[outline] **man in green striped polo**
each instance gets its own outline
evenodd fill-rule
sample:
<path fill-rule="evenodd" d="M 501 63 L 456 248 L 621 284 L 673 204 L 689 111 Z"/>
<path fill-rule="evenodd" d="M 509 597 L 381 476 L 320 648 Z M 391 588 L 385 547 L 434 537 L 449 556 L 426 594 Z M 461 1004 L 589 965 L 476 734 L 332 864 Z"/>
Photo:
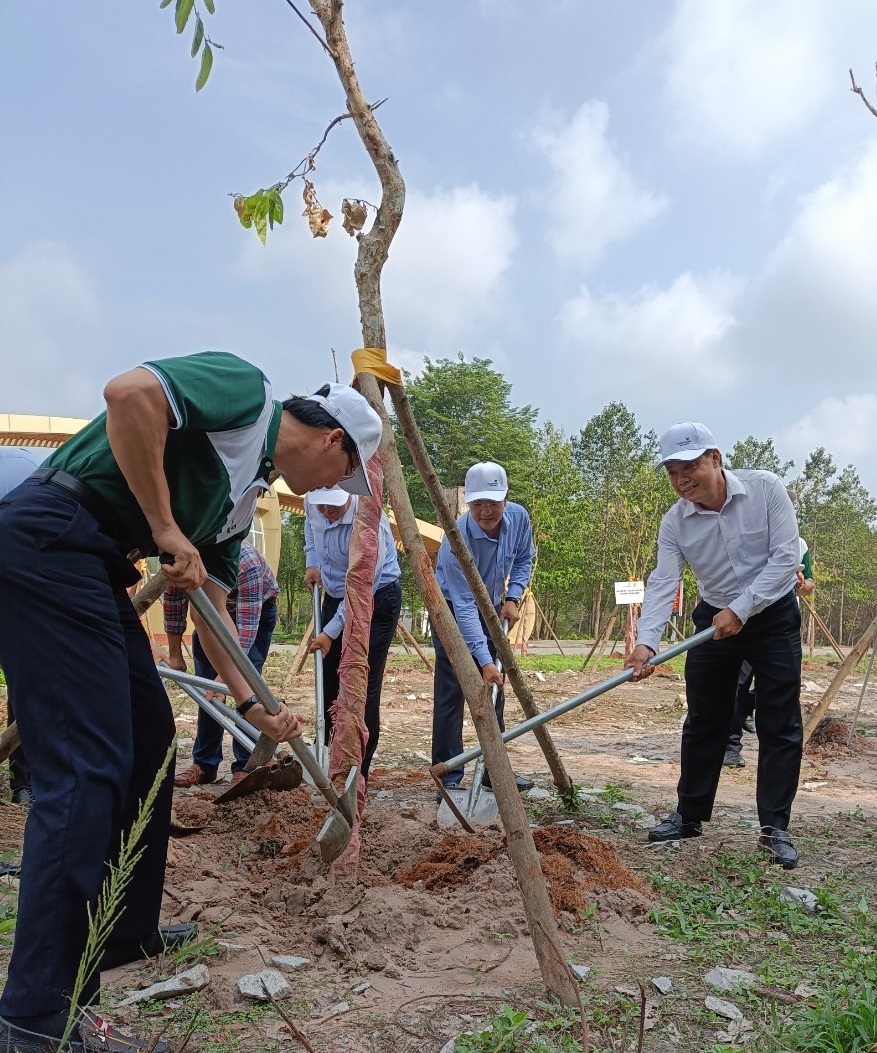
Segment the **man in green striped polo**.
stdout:
<path fill-rule="evenodd" d="M 32 1053 L 57 1050 L 88 929 L 87 905 L 93 908 L 107 869 L 162 764 L 174 734 L 173 716 L 144 632 L 125 590 L 139 578 L 130 557 L 170 554 L 166 575 L 179 588 L 203 587 L 234 633 L 224 599 L 236 581 L 240 544 L 249 530 L 257 498 L 277 473 L 298 493 L 338 484 L 354 493 L 369 493 L 365 463 L 377 450 L 382 430 L 380 417 L 355 390 L 342 385 L 327 385 L 312 396 L 277 402 L 261 370 L 230 353 L 206 353 L 145 363 L 109 381 L 104 391 L 107 410 L 71 439 L 0 504 L 0 655 L 32 773 L 33 805 L 26 829 L 15 944 L 0 1004 L 0 1049 L 21 1047 Z M 159 927 L 173 780 L 171 763 L 156 800 L 120 916 L 106 948 L 104 966 L 154 954 L 193 935 L 194 926 Z M 195 620 L 206 654 L 251 724 L 280 743 L 300 735 L 299 723 L 284 705 L 274 717 L 266 713 L 206 628 Z M 81 1005 L 97 1003 L 99 972 L 86 982 Z"/>

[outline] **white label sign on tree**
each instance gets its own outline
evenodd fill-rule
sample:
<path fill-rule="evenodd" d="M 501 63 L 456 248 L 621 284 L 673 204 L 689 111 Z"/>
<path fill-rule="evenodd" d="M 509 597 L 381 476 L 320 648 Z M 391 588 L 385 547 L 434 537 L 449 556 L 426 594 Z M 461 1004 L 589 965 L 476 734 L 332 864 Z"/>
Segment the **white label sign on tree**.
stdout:
<path fill-rule="evenodd" d="M 644 598 L 645 586 L 643 581 L 622 581 L 614 583 L 616 604 L 621 605 L 629 605 L 635 603 L 642 603 Z"/>

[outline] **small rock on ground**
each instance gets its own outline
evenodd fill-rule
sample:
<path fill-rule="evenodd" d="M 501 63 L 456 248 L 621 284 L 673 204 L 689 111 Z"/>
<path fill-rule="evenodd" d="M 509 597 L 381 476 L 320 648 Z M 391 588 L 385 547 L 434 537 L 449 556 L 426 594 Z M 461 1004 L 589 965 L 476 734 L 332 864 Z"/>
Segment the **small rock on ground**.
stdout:
<path fill-rule="evenodd" d="M 259 1001 L 269 1001 L 269 994 L 275 998 L 283 998 L 291 994 L 292 989 L 282 975 L 276 970 L 264 970 L 258 973 L 245 975 L 239 978 L 236 985 L 239 992 L 244 997 Z"/>
<path fill-rule="evenodd" d="M 704 1003 L 706 1008 L 718 1015 L 726 1019 L 734 1021 L 741 1021 L 744 1019 L 742 1011 L 735 1005 L 731 1003 L 713 996 L 708 996 Z"/>

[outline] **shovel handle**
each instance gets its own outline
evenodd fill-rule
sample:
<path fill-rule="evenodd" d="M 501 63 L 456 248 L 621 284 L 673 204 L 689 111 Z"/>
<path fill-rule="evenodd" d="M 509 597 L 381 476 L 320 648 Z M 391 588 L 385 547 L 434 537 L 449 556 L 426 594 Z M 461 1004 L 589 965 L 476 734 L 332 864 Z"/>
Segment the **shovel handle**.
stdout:
<path fill-rule="evenodd" d="M 280 706 L 267 684 L 255 668 L 202 588 L 197 587 L 188 591 L 189 600 L 223 650 L 230 659 L 268 713 L 273 715 L 280 712 Z M 339 804 L 339 796 L 333 785 L 301 740 L 297 738 L 289 741 L 289 745 L 301 765 L 310 775 L 315 786 L 332 806 L 337 809 Z"/>
<path fill-rule="evenodd" d="M 324 668 L 324 657 L 321 649 L 316 649 L 314 653 L 315 671 L 315 743 L 317 758 L 322 767 L 324 759 L 323 755 L 325 748 L 326 730 L 325 711 Z M 315 584 L 312 591 L 314 630 L 315 639 L 322 631 L 321 600 L 321 588 Z"/>
<path fill-rule="evenodd" d="M 631 667 L 616 675 L 593 686 L 581 694 L 574 697 L 525 721 L 519 725 L 502 733 L 501 739 L 504 743 L 517 738 L 628 681 L 633 677 L 634 673 Z M 654 656 L 645 664 L 657 666 L 686 651 L 711 639 L 717 630 L 714 625 L 685 639 Z M 480 746 L 432 766 L 430 770 L 434 777 L 443 775 L 481 756 L 483 752 Z"/>

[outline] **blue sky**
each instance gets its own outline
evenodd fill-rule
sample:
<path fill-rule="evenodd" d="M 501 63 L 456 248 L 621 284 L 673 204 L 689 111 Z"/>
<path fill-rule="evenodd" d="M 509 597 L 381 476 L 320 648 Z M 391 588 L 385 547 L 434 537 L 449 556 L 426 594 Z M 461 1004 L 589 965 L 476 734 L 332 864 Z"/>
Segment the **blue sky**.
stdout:
<path fill-rule="evenodd" d="M 877 12 L 866 0 L 679 0 L 658 4 L 637 0 L 443 0 L 350 0 L 345 9 L 350 42 L 367 97 L 389 99 L 378 113 L 409 189 L 404 220 L 383 273 L 390 360 L 416 372 L 424 356 L 489 356 L 513 383 L 513 399 L 573 432 L 611 400 L 625 401 L 645 428 L 661 429 L 680 419 L 704 420 L 726 448 L 748 434 L 770 437 L 800 468 L 807 453 L 822 444 L 877 494 L 877 296 L 877 121 L 849 91 L 849 66 L 873 99 Z M 35 7 L 17 0 L 0 11 L 4 210 L 0 236 L 0 342 L 4 355 L 2 412 L 93 416 L 106 378 L 142 360 L 214 347 L 236 351 L 265 368 L 279 394 L 308 391 L 332 377 L 332 346 L 347 380 L 349 351 L 360 343 L 352 268 L 356 245 L 335 223 L 327 240 L 312 240 L 300 212 L 300 183 L 286 191 L 286 222 L 263 246 L 237 223 L 228 194 L 270 185 L 295 166 L 344 106 L 333 66 L 283 0 L 219 0 L 207 32 L 222 45 L 205 91 L 194 94 L 196 68 L 168 10 L 151 1 Z M 377 200 L 376 180 L 350 122 L 335 129 L 319 157 L 315 180 L 321 202 L 338 216 L 343 196 Z"/>

